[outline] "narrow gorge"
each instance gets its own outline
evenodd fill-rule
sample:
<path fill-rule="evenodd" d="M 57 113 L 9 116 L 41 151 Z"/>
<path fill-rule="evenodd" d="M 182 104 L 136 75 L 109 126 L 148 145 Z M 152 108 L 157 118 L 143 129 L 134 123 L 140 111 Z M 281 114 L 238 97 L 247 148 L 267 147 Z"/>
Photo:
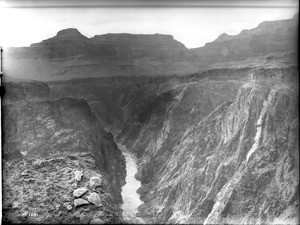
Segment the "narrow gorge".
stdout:
<path fill-rule="evenodd" d="M 143 224 L 144 222 L 142 219 L 137 216 L 138 211 L 138 207 L 143 203 L 140 199 L 140 195 L 136 191 L 141 187 L 141 183 L 135 178 L 137 171 L 137 166 L 136 157 L 126 149 L 126 147 L 119 144 L 118 146 L 122 153 L 125 158 L 126 164 L 126 177 L 125 181 L 126 183 L 122 188 L 122 192 L 121 192 L 123 200 L 122 208 L 123 212 L 123 216 L 126 222 L 127 221 L 133 223 Z"/>
<path fill-rule="evenodd" d="M 188 49 L 168 35 L 140 35 L 110 34 L 87 38 L 74 29 L 59 31 L 57 36 L 25 48 L 10 49 L 7 58 L 10 64 L 18 62 L 18 68 L 10 67 L 10 74 L 25 75 L 25 80 L 9 77 L 5 80 L 6 93 L 3 102 L 3 160 L 3 217 L 5 222 L 18 223 L 29 223 L 100 224 L 104 223 L 175 224 L 297 224 L 299 220 L 299 84 L 299 74 L 295 51 L 288 41 L 294 39 L 295 18 L 282 21 L 264 22 L 254 29 L 242 32 L 235 36 L 220 35 L 218 39 L 198 49 Z M 274 34 L 280 34 L 280 38 L 257 42 Z M 226 48 L 228 55 L 221 54 Z M 107 76 L 107 71 L 116 75 Z M 37 79 L 39 72 L 44 75 Z M 29 216 L 33 212 L 39 216 Z M 122 67 L 126 72 L 122 76 Z"/>

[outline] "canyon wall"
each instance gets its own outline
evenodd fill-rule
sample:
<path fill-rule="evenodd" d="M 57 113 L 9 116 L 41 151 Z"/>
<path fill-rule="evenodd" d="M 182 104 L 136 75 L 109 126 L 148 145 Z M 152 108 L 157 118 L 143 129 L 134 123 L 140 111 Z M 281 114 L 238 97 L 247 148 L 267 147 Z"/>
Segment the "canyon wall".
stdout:
<path fill-rule="evenodd" d="M 3 114 L 3 127 L 4 133 L 3 137 L 4 183 L 4 221 L 11 222 L 24 222 L 77 223 L 101 217 L 104 222 L 120 222 L 121 218 L 119 206 L 122 202 L 121 189 L 125 182 L 126 171 L 124 158 L 117 146 L 111 133 L 107 133 L 101 126 L 92 112 L 87 102 L 82 99 L 68 98 L 52 99 L 50 95 L 50 88 L 46 83 L 38 82 L 24 82 L 20 83 L 6 83 L 7 92 L 4 99 Z M 99 176 L 103 179 L 100 188 L 95 190 L 101 197 L 102 210 L 95 206 L 91 207 L 89 211 L 76 210 L 75 199 L 73 204 L 73 190 L 80 187 L 88 186 L 88 180 L 94 176 Z M 27 220 L 22 215 L 27 212 L 33 212 L 40 216 L 33 221 Z M 83 178 L 76 182 L 73 177 L 76 170 L 83 172 Z M 19 210 L 9 208 L 15 204 L 19 204 Z M 50 212 L 54 206 L 58 206 L 56 213 Z M 65 209 L 69 203 L 71 209 Z M 48 193 L 47 189 L 56 190 Z"/>
<path fill-rule="evenodd" d="M 250 71 L 246 80 L 238 80 L 193 82 L 180 85 L 174 89 L 161 94 L 139 113 L 136 120 L 130 121 L 129 125 L 125 126 L 119 136 L 129 148 L 139 156 L 140 171 L 139 177 L 142 182 L 140 193 L 145 204 L 140 207 L 141 215 L 153 223 L 194 223 L 217 224 L 239 223 L 240 224 L 297 222 L 299 177 L 298 172 L 299 165 L 298 116 L 298 80 L 297 69 L 291 69 L 259 70 Z M 258 135 L 258 126 L 261 130 Z"/>
<path fill-rule="evenodd" d="M 298 223 L 299 197 L 299 111 L 299 75 L 295 45 L 295 19 L 261 23 L 257 28 L 232 36 L 223 34 L 216 40 L 199 49 L 188 49 L 168 35 L 108 34 L 87 38 L 74 28 L 61 31 L 54 37 L 26 48 L 11 49 L 7 54 L 6 68 L 9 79 L 27 79 L 48 80 L 47 84 L 39 81 L 6 82 L 7 94 L 4 100 L 4 166 L 5 214 L 9 222 L 12 217 L 18 218 L 16 222 L 25 220 L 21 213 L 25 210 L 36 210 L 46 198 L 48 203 L 42 207 L 39 213 L 52 212 L 50 222 L 79 223 L 92 221 L 96 216 L 106 222 L 120 222 L 121 187 L 124 183 L 125 171 L 124 159 L 114 140 L 123 145 L 138 158 L 138 172 L 137 177 L 143 185 L 138 191 L 144 203 L 139 208 L 139 216 L 150 223 L 237 224 L 267 224 Z M 64 206 L 64 201 L 73 202 L 72 191 L 78 186 L 84 188 L 92 176 L 101 176 L 103 180 L 101 188 L 96 190 L 103 200 L 103 208 L 94 205 L 70 209 Z M 84 170 L 83 180 L 77 183 L 70 180 L 75 170 Z M 16 212 L 15 201 L 22 202 L 21 210 Z M 51 205 L 59 205 L 58 210 L 52 210 Z M 66 194 L 69 200 L 63 200 Z"/>
<path fill-rule="evenodd" d="M 292 67 L 265 68 L 217 69 L 183 77 L 177 76 L 146 79 L 142 78 L 97 79 L 73 80 L 66 82 L 54 82 L 50 84 L 52 94 L 58 98 L 64 96 L 74 96 L 86 99 L 104 127 L 115 135 L 117 140 L 122 143 L 139 158 L 139 167 L 138 178 L 143 183 L 139 191 L 145 204 L 139 207 L 141 217 L 150 223 L 199 223 L 216 224 L 239 223 L 243 224 L 256 223 L 268 223 L 297 222 L 299 177 L 298 172 L 299 163 L 298 120 L 298 68 Z"/>

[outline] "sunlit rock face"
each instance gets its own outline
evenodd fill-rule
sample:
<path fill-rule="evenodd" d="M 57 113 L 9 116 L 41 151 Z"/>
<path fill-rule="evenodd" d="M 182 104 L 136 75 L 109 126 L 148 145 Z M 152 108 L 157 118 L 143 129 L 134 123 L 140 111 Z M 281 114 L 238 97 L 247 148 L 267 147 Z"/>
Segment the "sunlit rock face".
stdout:
<path fill-rule="evenodd" d="M 288 69 L 257 69 L 249 72 L 247 78 L 222 81 L 211 79 L 195 82 L 184 83 L 159 95 L 138 115 L 136 120 L 125 127 L 122 134 L 128 147 L 138 155 L 141 168 L 139 176 L 142 182 L 141 195 L 145 203 L 141 208 L 141 213 L 149 220 L 156 223 L 204 223 L 208 224 L 231 223 L 272 223 L 276 221 L 288 221 L 296 223 L 298 202 L 297 191 L 299 183 L 298 170 L 299 162 L 298 149 L 298 103 L 297 68 Z M 257 138 L 257 126 L 261 127 L 259 138 Z M 255 150 L 248 155 L 255 142 Z"/>

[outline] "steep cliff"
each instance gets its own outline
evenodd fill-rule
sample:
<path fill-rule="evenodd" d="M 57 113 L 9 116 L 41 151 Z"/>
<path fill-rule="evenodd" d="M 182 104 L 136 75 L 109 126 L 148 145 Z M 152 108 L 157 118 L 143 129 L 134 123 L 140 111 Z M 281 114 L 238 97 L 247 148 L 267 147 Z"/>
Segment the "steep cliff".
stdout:
<path fill-rule="evenodd" d="M 46 221 L 56 223 L 79 223 L 97 218 L 101 218 L 104 222 L 120 222 L 121 216 L 118 204 L 122 203 L 121 188 L 124 184 L 126 175 L 124 158 L 114 141 L 113 136 L 101 127 L 86 101 L 81 99 L 67 98 L 52 100 L 49 96 L 49 86 L 44 83 L 28 83 L 9 83 L 6 87 L 14 87 L 9 90 L 10 94 L 5 96 L 3 111 L 4 131 L 3 141 L 4 177 L 4 221 L 9 222 L 31 222 Z M 100 195 L 102 210 L 97 205 L 90 205 L 77 209 L 74 197 L 72 193 L 76 188 L 89 186 L 89 179 L 94 176 L 100 176 L 103 181 L 99 189 L 88 191 L 84 198 L 88 199 L 91 194 Z M 75 182 L 74 177 L 74 171 L 82 171 L 84 176 Z M 31 212 L 38 213 L 36 217 L 30 218 Z M 71 213 L 77 213 L 77 217 L 72 217 Z M 51 210 L 57 205 L 58 209 Z M 102 212 L 102 216 L 97 215 Z M 28 214 L 23 217 L 23 213 Z"/>
<path fill-rule="evenodd" d="M 102 124 L 115 135 L 118 141 L 122 143 L 139 158 L 139 171 L 137 177 L 143 183 L 139 192 L 144 203 L 140 208 L 140 216 L 148 222 L 159 223 L 205 223 L 209 224 L 230 223 L 279 223 L 286 222 L 297 223 L 299 177 L 298 172 L 299 162 L 298 123 L 298 67 L 258 67 L 256 68 L 228 69 L 217 69 L 182 77 L 138 78 L 90 79 L 51 83 L 51 93 L 58 98 L 62 96 L 80 96 L 90 103 L 97 117 L 102 119 Z"/>
<path fill-rule="evenodd" d="M 250 71 L 247 79 L 222 81 L 206 80 L 199 82 L 189 82 L 157 96 L 142 112 L 137 114 L 137 119 L 129 123 L 119 135 L 129 149 L 136 153 L 139 158 L 140 171 L 139 178 L 142 182 L 141 195 L 145 204 L 140 207 L 141 215 L 150 222 L 159 223 L 174 223 L 237 224 L 297 222 L 299 178 L 298 174 L 299 160 L 298 123 L 298 102 L 297 69 L 258 69 Z"/>

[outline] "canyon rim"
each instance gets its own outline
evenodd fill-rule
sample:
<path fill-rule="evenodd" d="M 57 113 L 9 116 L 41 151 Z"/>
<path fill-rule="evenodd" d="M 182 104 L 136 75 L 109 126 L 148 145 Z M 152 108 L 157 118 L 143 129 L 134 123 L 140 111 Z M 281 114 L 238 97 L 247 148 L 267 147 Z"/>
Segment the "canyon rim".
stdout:
<path fill-rule="evenodd" d="M 3 54 L 3 84 L 6 92 L 2 99 L 2 223 L 39 224 L 231 224 L 299 224 L 299 119 L 298 14 L 289 18 L 261 21 L 250 29 L 242 29 L 236 34 L 221 33 L 202 47 L 189 48 L 172 34 L 101 33 L 90 37 L 75 26 L 57 30 L 55 35 L 23 47 L 5 47 Z M 116 22 L 124 25 L 121 18 Z M 42 5 L 35 10 L 43 10 Z M 162 13 L 164 8 L 157 7 Z M 225 11 L 226 7 L 218 7 Z"/>

